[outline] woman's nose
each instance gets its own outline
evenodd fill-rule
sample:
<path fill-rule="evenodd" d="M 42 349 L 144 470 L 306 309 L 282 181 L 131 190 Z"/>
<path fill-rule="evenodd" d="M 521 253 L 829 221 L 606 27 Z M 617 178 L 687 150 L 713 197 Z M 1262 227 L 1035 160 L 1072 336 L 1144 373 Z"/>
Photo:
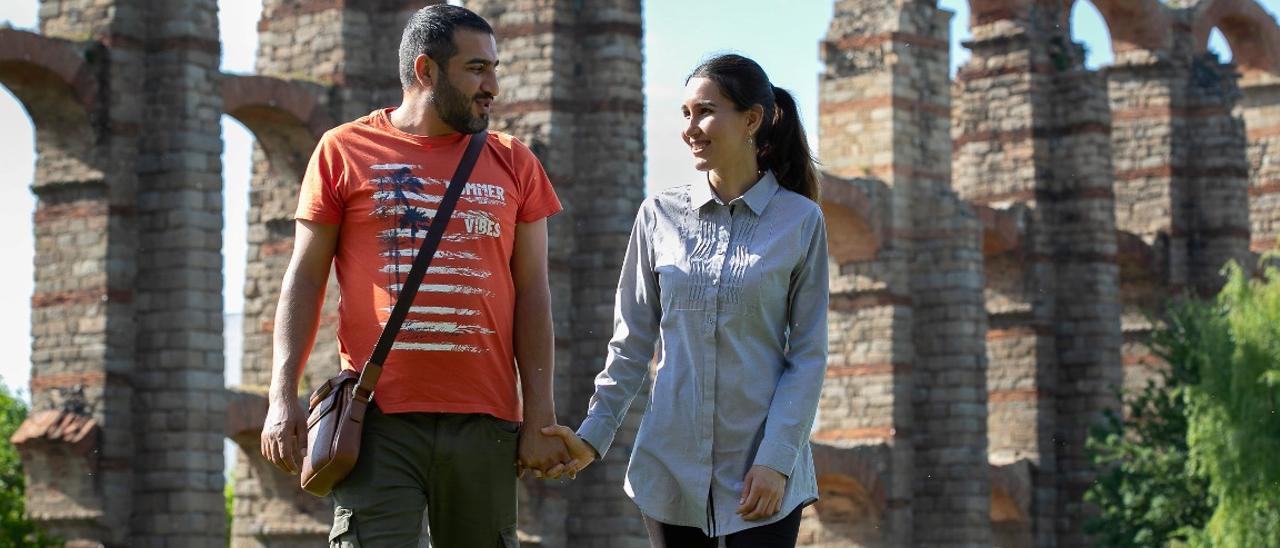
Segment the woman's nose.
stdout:
<path fill-rule="evenodd" d="M 693 117 L 689 117 L 682 132 L 682 136 L 689 140 L 694 139 L 700 132 L 697 122 Z"/>

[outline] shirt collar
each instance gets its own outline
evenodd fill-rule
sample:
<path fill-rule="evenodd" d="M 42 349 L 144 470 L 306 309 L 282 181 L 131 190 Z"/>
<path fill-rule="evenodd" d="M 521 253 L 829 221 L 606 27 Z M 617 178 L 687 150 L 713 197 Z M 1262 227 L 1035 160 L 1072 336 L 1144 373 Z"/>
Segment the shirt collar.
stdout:
<path fill-rule="evenodd" d="M 766 171 L 759 181 L 755 184 L 744 194 L 733 201 L 742 201 L 757 215 L 761 215 L 779 187 L 775 175 L 770 171 Z M 712 190 L 709 182 L 691 184 L 689 192 L 691 209 L 699 209 L 710 202 L 722 203 Z"/>

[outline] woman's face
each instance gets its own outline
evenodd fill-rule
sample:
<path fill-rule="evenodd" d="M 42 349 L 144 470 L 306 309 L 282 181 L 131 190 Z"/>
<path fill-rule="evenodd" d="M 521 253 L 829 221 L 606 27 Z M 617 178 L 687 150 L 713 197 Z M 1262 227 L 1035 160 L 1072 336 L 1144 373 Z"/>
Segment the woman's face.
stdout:
<path fill-rule="evenodd" d="M 718 85 L 710 79 L 696 77 L 689 80 L 685 89 L 685 98 L 681 108 L 686 124 L 681 136 L 695 159 L 696 170 L 705 171 L 741 164 L 755 157 L 755 146 L 746 141 L 754 130 L 751 110 L 739 112 L 732 101 L 722 93 Z"/>

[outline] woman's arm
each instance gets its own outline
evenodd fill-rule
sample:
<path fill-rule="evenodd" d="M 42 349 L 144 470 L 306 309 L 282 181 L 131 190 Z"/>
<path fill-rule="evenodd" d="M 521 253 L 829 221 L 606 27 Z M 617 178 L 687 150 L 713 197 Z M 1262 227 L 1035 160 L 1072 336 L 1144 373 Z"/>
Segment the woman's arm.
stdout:
<path fill-rule="evenodd" d="M 788 297 L 789 333 L 784 368 L 771 401 L 764 435 L 753 464 L 766 466 L 790 478 L 804 440 L 810 435 L 817 409 L 827 361 L 827 315 L 829 300 L 827 239 L 825 222 L 819 213 L 806 220 L 812 224 L 806 255 L 792 273 Z"/>
<path fill-rule="evenodd" d="M 587 416 L 576 432 L 602 457 L 607 451 L 631 403 L 648 377 L 649 363 L 653 356 L 658 335 L 661 313 L 659 288 L 653 266 L 653 256 L 650 238 L 653 219 L 650 202 L 646 202 L 637 214 L 622 267 L 615 303 L 613 336 L 609 343 L 605 366 L 595 379 L 595 391 L 590 401 Z"/>

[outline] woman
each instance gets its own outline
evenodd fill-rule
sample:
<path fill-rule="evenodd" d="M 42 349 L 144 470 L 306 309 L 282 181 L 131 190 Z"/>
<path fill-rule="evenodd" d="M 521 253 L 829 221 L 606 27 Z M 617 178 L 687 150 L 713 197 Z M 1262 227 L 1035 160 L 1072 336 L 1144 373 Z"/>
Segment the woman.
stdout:
<path fill-rule="evenodd" d="M 726 536 L 727 547 L 795 546 L 802 508 L 818 498 L 809 439 L 826 364 L 828 287 L 826 231 L 818 200 L 818 178 L 792 96 L 771 84 L 759 64 L 740 55 L 721 55 L 703 63 L 688 77 L 682 109 L 687 123 L 682 135 L 706 180 L 660 192 L 643 202 L 632 232 L 616 297 L 615 332 L 585 420 L 576 433 L 563 426 L 545 428 L 542 433 L 563 437 L 574 458 L 567 471 L 573 475 L 607 451 L 629 405 L 645 381 L 655 348 L 661 348 L 651 398 L 633 448 L 625 489 L 643 512 L 653 546 L 717 546 L 717 537 Z"/>

